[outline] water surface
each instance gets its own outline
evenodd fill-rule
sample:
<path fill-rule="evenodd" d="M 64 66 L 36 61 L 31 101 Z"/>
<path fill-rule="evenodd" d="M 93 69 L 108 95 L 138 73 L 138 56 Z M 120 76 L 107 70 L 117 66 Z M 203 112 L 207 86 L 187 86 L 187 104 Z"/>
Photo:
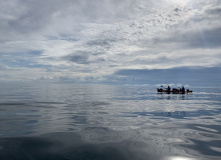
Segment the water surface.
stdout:
<path fill-rule="evenodd" d="M 106 159 L 111 160 L 165 160 L 220 159 L 221 155 L 221 89 L 209 88 L 193 88 L 193 94 L 158 94 L 154 86 L 110 85 L 86 84 L 53 84 L 43 83 L 39 84 L 27 83 L 0 83 L 0 160 L 12 159 L 14 160 L 27 159 L 34 160 L 38 159 L 43 160 L 53 159 L 66 160 L 102 160 Z"/>

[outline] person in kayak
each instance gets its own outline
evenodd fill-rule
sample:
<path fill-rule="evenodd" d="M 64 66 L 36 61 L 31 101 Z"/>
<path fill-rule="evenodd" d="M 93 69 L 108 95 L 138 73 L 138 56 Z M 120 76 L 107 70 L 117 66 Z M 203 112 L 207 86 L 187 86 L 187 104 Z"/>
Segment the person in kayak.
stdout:
<path fill-rule="evenodd" d="M 171 89 L 169 85 L 167 89 L 167 90 L 169 94 Z"/>
<path fill-rule="evenodd" d="M 184 86 L 182 86 L 182 87 L 182 91 L 184 94 L 185 90 Z"/>

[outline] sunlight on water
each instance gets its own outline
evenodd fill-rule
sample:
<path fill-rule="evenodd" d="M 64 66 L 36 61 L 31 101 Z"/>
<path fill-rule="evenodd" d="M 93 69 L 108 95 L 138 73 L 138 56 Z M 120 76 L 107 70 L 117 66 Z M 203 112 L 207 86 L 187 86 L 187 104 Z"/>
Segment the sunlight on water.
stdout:
<path fill-rule="evenodd" d="M 180 157 L 176 156 L 178 157 L 170 157 L 163 160 L 198 160 L 196 158 L 192 158 L 184 157 Z"/>

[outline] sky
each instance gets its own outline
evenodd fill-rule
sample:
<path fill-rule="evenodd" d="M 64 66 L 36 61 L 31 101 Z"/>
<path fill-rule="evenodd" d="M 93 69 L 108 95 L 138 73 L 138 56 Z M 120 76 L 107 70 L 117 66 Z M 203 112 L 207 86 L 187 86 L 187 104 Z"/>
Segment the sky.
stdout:
<path fill-rule="evenodd" d="M 5 81 L 23 81 L 27 80 L 31 81 L 40 80 L 44 81 L 97 82 L 115 82 L 119 81 L 124 82 L 129 81 L 146 83 L 153 82 L 157 79 L 154 75 L 161 74 L 163 70 L 172 75 L 178 70 L 184 73 L 180 75 L 191 74 L 193 79 L 196 72 L 201 76 L 207 77 L 208 72 L 213 79 L 220 79 L 221 55 L 221 1 L 217 0 L 122 0 L 6 0 L 0 0 L 0 80 Z M 179 79 L 175 80 L 178 84 Z"/>

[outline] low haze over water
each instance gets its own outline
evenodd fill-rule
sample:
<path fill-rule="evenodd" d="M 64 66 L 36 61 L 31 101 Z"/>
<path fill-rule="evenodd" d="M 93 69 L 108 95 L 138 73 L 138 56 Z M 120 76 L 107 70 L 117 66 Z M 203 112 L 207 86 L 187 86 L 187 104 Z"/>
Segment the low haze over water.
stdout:
<path fill-rule="evenodd" d="M 56 84 L 42 83 L 38 84 L 24 83 L 0 83 L 0 159 L 4 160 L 107 160 L 207 160 L 220 159 L 221 155 L 221 88 L 193 88 L 193 94 L 158 94 L 156 90 L 156 86 L 144 85 L 110 85 L 88 84 Z"/>

